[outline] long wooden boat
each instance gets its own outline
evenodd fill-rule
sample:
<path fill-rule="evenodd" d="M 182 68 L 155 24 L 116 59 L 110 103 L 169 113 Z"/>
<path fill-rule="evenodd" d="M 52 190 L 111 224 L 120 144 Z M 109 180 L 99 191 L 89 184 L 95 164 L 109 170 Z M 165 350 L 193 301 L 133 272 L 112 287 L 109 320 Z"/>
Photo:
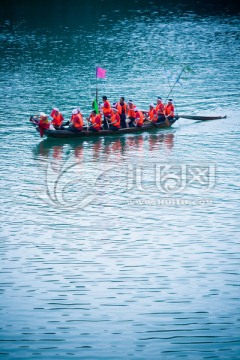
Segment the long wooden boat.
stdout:
<path fill-rule="evenodd" d="M 144 123 L 142 127 L 136 127 L 126 128 L 120 129 L 116 131 L 108 130 L 102 130 L 98 132 L 94 132 L 90 131 L 85 127 L 84 126 L 83 131 L 76 133 L 78 132 L 73 132 L 65 128 L 61 130 L 50 130 L 48 129 L 43 132 L 47 137 L 56 138 L 78 138 L 89 137 L 104 136 L 120 134 L 136 133 L 140 133 L 154 129 L 168 128 L 172 125 L 178 120 L 179 116 L 175 116 L 172 120 L 170 120 L 168 125 L 165 121 L 160 123 L 156 123 L 148 122 Z M 29 121 L 35 126 L 37 131 L 39 131 L 39 127 L 37 125 L 32 116 Z"/>
<path fill-rule="evenodd" d="M 227 117 L 228 116 L 203 116 L 187 115 L 179 115 L 179 118 L 183 118 L 191 120 L 207 121 L 212 120 L 223 119 Z"/>

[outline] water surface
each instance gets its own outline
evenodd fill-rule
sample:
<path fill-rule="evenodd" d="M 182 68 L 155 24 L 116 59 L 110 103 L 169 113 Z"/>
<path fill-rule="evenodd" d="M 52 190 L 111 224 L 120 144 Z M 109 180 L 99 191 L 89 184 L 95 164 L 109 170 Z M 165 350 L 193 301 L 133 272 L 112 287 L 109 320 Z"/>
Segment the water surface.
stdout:
<path fill-rule="evenodd" d="M 211 3 L 205 7 L 188 3 L 180 4 L 137 1 L 133 3 L 100 2 L 86 5 L 52 1 L 51 5 L 20 5 L 11 0 L 9 7 L 6 2 L 1 10 L 0 39 L 1 68 L 0 119 L 1 143 L 1 220 L 0 351 L 2 359 L 179 359 L 239 359 L 239 114 L 239 17 L 233 4 Z M 107 68 L 107 79 L 98 82 L 100 96 L 106 94 L 112 103 L 123 95 L 145 109 L 157 96 L 168 97 L 169 89 L 185 65 L 189 67 L 171 93 L 178 113 L 210 115 L 227 115 L 226 119 L 203 123 L 181 119 L 170 129 L 135 135 L 111 136 L 107 138 L 67 141 L 41 139 L 28 122 L 29 116 L 40 111 L 50 112 L 53 106 L 59 107 L 67 120 L 75 106 L 80 106 L 85 116 L 89 114 L 95 93 L 95 65 Z"/>

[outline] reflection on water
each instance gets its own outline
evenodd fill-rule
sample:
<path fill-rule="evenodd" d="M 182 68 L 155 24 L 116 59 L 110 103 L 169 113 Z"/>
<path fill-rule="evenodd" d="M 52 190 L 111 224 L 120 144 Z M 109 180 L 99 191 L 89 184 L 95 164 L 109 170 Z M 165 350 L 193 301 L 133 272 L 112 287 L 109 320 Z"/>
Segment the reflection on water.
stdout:
<path fill-rule="evenodd" d="M 82 139 L 75 141 L 61 141 L 56 143 L 56 141 L 50 139 L 46 139 L 42 141 L 33 148 L 34 157 L 40 155 L 40 158 L 51 160 L 60 161 L 66 159 L 66 155 L 73 154 L 79 163 L 84 160 L 84 150 L 88 156 L 87 160 L 99 160 L 103 159 L 107 161 L 114 155 L 115 160 L 130 156 L 134 156 L 134 152 L 138 156 L 145 151 L 165 151 L 169 152 L 173 149 L 174 143 L 174 130 L 170 130 L 165 133 L 145 134 L 125 136 L 105 137 L 94 138 L 86 140 Z"/>
<path fill-rule="evenodd" d="M 159 150 L 162 146 L 166 147 L 164 148 L 170 151 L 173 149 L 174 143 L 174 133 L 168 133 L 168 134 L 150 135 L 149 138 L 149 151 Z"/>

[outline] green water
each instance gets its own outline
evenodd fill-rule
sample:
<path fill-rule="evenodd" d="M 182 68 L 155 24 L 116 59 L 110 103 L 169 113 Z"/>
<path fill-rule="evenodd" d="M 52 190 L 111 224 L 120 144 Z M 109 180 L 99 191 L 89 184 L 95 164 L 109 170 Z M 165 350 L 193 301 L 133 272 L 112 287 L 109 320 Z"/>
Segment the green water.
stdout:
<path fill-rule="evenodd" d="M 135 2 L 96 1 L 90 3 L 66 1 L 48 3 L 11 1 L 2 3 L 0 10 L 0 95 L 1 169 L 0 312 L 0 358 L 5 359 L 188 359 L 239 359 L 239 354 L 239 64 L 239 15 L 234 4 L 215 3 Z M 227 115 L 226 119 L 202 123 L 180 118 L 170 130 L 156 130 L 138 135 L 123 135 L 71 141 L 42 139 L 29 122 L 30 115 L 43 111 L 50 113 L 52 107 L 59 107 L 67 121 L 74 107 L 80 106 L 85 117 L 89 115 L 96 88 L 95 69 L 97 65 L 107 69 L 107 79 L 98 80 L 99 96 L 106 94 L 112 103 L 122 96 L 133 101 L 143 110 L 160 95 L 166 100 L 170 88 L 186 65 L 187 69 L 171 94 L 178 114 Z"/>

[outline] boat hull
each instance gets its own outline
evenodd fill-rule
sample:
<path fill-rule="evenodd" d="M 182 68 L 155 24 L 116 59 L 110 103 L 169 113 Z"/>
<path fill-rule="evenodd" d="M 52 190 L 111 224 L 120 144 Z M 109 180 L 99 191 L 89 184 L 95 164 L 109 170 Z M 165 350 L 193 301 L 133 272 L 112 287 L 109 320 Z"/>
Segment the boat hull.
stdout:
<path fill-rule="evenodd" d="M 170 121 L 168 125 L 165 121 L 157 124 L 149 123 L 145 124 L 141 127 L 136 127 L 120 129 L 116 131 L 108 130 L 102 130 L 98 132 L 94 132 L 86 130 L 76 133 L 78 132 L 73 132 L 66 129 L 60 130 L 44 130 L 44 135 L 51 138 L 59 138 L 63 139 L 70 138 L 77 138 L 92 137 L 103 136 L 116 135 L 123 134 L 140 133 L 154 129 L 168 128 L 173 124 L 174 124 L 178 117 L 174 117 L 174 119 Z M 37 127 L 37 131 L 39 131 L 39 128 Z"/>

